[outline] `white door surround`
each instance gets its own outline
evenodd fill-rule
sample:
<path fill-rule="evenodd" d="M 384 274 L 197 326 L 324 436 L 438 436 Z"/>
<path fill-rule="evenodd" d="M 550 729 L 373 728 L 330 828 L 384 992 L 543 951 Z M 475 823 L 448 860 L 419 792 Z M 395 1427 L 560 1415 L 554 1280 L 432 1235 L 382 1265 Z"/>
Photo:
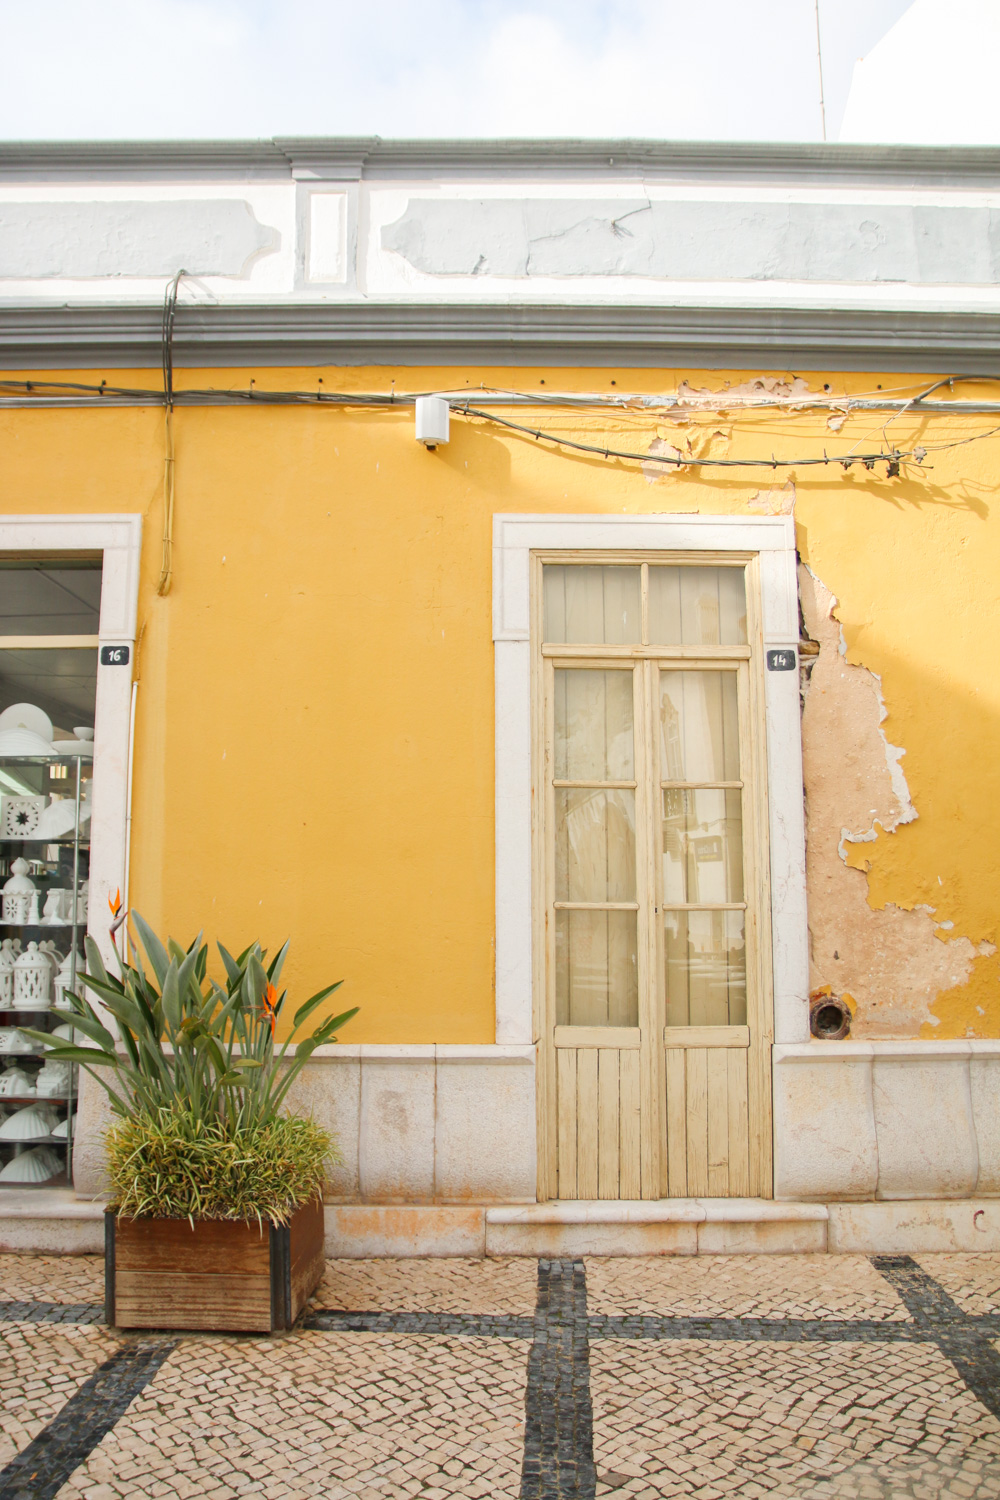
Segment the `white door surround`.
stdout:
<path fill-rule="evenodd" d="M 494 516 L 493 629 L 495 648 L 496 864 L 496 1042 L 519 1045 L 535 1041 L 533 1011 L 532 772 L 531 559 L 532 552 L 752 553 L 759 558 L 764 651 L 792 651 L 796 662 L 799 630 L 794 523 L 791 517 L 739 517 L 659 514 L 650 516 L 594 515 L 498 515 Z M 771 886 L 775 1041 L 787 1044 L 808 1039 L 808 944 L 805 884 L 805 850 L 798 671 L 769 669 L 764 673 Z"/>

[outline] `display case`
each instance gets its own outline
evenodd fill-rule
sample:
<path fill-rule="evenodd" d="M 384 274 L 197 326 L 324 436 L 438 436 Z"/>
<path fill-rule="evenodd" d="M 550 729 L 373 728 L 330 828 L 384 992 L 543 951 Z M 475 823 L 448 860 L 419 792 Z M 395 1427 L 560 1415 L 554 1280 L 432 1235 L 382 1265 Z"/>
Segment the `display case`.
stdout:
<path fill-rule="evenodd" d="M 43 1049 L 20 1030 L 59 1031 L 67 1041 L 73 1035 L 51 1013 L 75 989 L 83 963 L 83 939 L 87 928 L 92 770 L 92 744 L 76 739 L 54 742 L 52 755 L 0 755 L 0 1189 L 67 1186 L 72 1182 L 74 1110 L 77 1093 L 77 1068 L 47 1059 Z"/>

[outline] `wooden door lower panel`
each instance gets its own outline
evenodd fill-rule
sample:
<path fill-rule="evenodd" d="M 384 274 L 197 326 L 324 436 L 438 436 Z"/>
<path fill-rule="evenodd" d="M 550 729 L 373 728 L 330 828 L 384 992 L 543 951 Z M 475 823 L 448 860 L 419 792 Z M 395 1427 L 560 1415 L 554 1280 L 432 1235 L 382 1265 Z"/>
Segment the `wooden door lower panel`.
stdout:
<path fill-rule="evenodd" d="M 684 1047 L 666 1047 L 667 1159 L 668 1195 L 672 1197 L 743 1197 L 751 1194 L 750 1151 L 750 1125 L 748 1103 L 748 1051 L 746 1047 Z"/>
<path fill-rule="evenodd" d="M 640 1156 L 640 1052 L 636 1049 L 560 1047 L 556 1053 L 558 1198 L 563 1199 L 638 1199 L 641 1195 Z"/>

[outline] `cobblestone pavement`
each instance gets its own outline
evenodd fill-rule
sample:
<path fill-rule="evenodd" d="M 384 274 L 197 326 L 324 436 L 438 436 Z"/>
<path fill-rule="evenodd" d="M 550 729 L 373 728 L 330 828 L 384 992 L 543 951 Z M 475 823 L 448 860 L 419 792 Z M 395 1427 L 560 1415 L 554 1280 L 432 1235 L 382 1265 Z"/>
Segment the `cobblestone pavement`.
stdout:
<path fill-rule="evenodd" d="M 631 1259 L 332 1261 L 301 1327 L 284 1337 L 122 1335 L 100 1325 L 102 1259 L 0 1256 L 0 1500 L 112 1500 L 135 1496 L 350 1500 L 510 1497 L 514 1500 L 693 1497 L 697 1500 L 1000 1500 L 1000 1255 L 770 1256 Z"/>

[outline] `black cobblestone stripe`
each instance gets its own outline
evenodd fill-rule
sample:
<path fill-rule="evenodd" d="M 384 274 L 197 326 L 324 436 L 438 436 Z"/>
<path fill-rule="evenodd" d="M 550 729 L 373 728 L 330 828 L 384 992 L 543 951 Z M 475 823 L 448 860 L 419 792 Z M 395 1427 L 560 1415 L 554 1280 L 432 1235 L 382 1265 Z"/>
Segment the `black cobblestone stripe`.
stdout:
<path fill-rule="evenodd" d="M 748 1317 L 716 1318 L 637 1316 L 590 1316 L 588 1320 L 589 1338 L 763 1342 L 934 1342 L 926 1327 L 909 1321 L 816 1319 L 764 1319 Z"/>
<path fill-rule="evenodd" d="M 597 1488 L 593 1452 L 593 1419 L 589 1380 L 589 1357 L 585 1270 L 582 1260 L 542 1260 L 538 1262 L 537 1296 L 533 1344 L 529 1355 L 525 1403 L 526 1424 L 520 1500 L 593 1500 Z"/>
<path fill-rule="evenodd" d="M 69 1304 L 41 1301 L 0 1301 L 0 1322 L 45 1322 L 87 1324 L 104 1323 L 104 1308 L 102 1304 Z"/>
<path fill-rule="evenodd" d="M 53 1419 L 25 1449 L 0 1470 L 0 1500 L 51 1500 L 122 1416 L 176 1346 L 177 1340 L 142 1341 L 122 1346 L 87 1379 Z"/>
<path fill-rule="evenodd" d="M 994 1330 L 982 1326 L 995 1320 L 969 1317 L 936 1281 L 909 1256 L 903 1255 L 871 1256 L 872 1263 L 896 1290 L 914 1321 L 951 1362 L 967 1386 L 993 1416 L 1000 1418 L 1000 1355 L 988 1336 Z"/>
<path fill-rule="evenodd" d="M 530 1340 L 534 1337 L 535 1324 L 533 1319 L 525 1317 L 477 1314 L 449 1314 L 402 1311 L 388 1312 L 366 1311 L 319 1310 L 305 1315 L 300 1326 L 306 1329 L 324 1331 L 365 1331 L 473 1337 L 493 1337 Z"/>

